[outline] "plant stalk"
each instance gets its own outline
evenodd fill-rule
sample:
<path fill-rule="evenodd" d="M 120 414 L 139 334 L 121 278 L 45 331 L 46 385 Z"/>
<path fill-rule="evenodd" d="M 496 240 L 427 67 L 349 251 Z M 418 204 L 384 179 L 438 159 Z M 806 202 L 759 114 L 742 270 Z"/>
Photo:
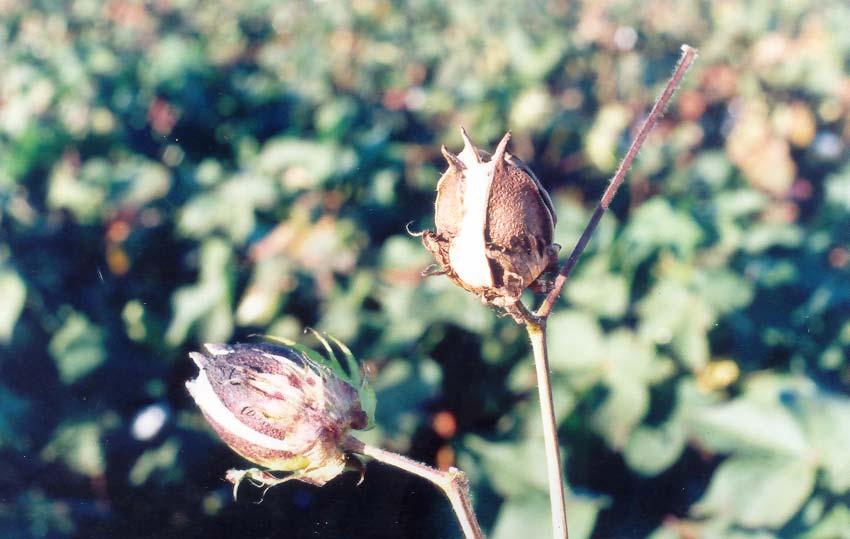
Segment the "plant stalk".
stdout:
<path fill-rule="evenodd" d="M 569 535 L 568 531 L 562 467 L 550 377 L 546 337 L 545 319 L 539 320 L 528 319 L 525 325 L 531 342 L 533 352 L 542 420 L 553 531 L 553 538 L 558 539 L 568 539 Z"/>
<path fill-rule="evenodd" d="M 468 480 L 462 471 L 453 467 L 446 471 L 439 470 L 399 454 L 368 445 L 353 437 L 348 437 L 344 445 L 346 450 L 367 456 L 373 459 L 420 477 L 430 482 L 442 490 L 448 498 L 457 517 L 466 539 L 484 539 L 471 502 Z"/>
<path fill-rule="evenodd" d="M 569 276 L 579 260 L 598 224 L 625 178 L 626 174 L 644 142 L 666 108 L 687 70 L 696 58 L 697 50 L 687 45 L 683 45 L 680 59 L 665 87 L 653 106 L 608 185 L 583 232 L 568 258 L 560 269 L 553 288 L 548 294 L 534 315 L 519 302 L 509 308 L 508 312 L 519 322 L 525 325 L 531 342 L 534 357 L 543 426 L 553 530 L 553 538 L 558 539 L 568 539 L 568 532 L 563 483 L 563 477 L 550 377 L 546 336 L 546 326 L 547 320 Z"/>

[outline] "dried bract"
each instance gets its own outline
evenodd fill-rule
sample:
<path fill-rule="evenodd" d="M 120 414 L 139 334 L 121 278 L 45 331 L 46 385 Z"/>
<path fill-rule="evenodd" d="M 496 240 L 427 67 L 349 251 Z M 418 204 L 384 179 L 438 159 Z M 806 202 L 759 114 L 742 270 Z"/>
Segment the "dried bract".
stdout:
<path fill-rule="evenodd" d="M 493 155 L 475 147 L 465 130 L 461 128 L 465 146 L 459 155 L 454 155 L 443 146 L 442 152 L 449 166 L 438 182 L 435 209 L 436 230 L 422 233 L 423 244 L 433 255 L 440 268 L 436 273 L 446 275 L 455 283 L 491 304 L 502 307 L 514 305 L 526 287 L 542 288 L 538 279 L 545 270 L 555 268 L 559 246 L 553 242 L 556 217 L 551 199 L 531 170 L 519 159 L 507 152 L 510 133 L 505 134 Z"/>

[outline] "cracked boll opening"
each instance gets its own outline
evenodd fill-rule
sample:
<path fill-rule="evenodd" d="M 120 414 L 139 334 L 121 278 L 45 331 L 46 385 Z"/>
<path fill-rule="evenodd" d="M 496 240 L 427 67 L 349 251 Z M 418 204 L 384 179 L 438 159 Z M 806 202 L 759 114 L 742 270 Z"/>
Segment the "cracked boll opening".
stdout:
<path fill-rule="evenodd" d="M 194 352 L 188 354 L 200 370 L 198 376 L 186 384 L 192 397 L 213 429 L 223 441 L 244 458 L 272 472 L 293 472 L 284 478 L 276 478 L 274 483 L 292 479 L 322 485 L 345 470 L 346 459 L 342 444 L 350 431 L 367 427 L 368 419 L 359 402 L 357 390 L 326 366 L 318 364 L 294 349 L 270 344 L 241 344 L 229 345 L 207 344 L 204 353 Z M 266 472 L 248 477 L 276 477 Z"/>
<path fill-rule="evenodd" d="M 465 130 L 461 128 L 464 144 L 462 151 L 456 156 L 444 146 L 441 150 L 449 166 L 438 182 L 435 206 L 435 231 L 425 231 L 422 235 L 423 244 L 433 255 L 443 274 L 460 286 L 496 306 L 505 307 L 514 304 L 526 288 L 544 289 L 540 279 L 543 273 L 556 268 L 559 246 L 553 242 L 556 217 L 551 199 L 534 174 L 521 160 L 507 152 L 510 133 L 504 135 L 492 156 L 474 145 Z"/>

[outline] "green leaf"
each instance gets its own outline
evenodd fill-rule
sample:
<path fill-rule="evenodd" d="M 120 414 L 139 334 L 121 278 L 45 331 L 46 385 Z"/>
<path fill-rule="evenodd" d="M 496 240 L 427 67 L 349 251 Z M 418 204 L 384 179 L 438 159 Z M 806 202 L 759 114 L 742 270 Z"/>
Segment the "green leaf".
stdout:
<path fill-rule="evenodd" d="M 57 429 L 53 438 L 41 452 L 41 458 L 49 463 L 58 460 L 63 461 L 70 469 L 80 474 L 92 477 L 102 476 L 106 466 L 103 449 L 101 443 L 101 428 L 94 420 L 85 422 L 64 424 Z"/>
<path fill-rule="evenodd" d="M 24 282 L 17 273 L 11 270 L 0 270 L 0 303 L 0 344 L 9 342 L 11 338 L 15 326 L 23 310 L 26 297 L 26 286 Z"/>
<path fill-rule="evenodd" d="M 702 299 L 682 284 L 671 279 L 659 282 L 641 301 L 637 309 L 640 317 L 639 333 L 645 338 L 660 345 L 671 344 L 681 361 L 691 370 L 696 370 L 707 364 L 709 357 L 708 330 L 715 320 L 715 315 Z"/>
<path fill-rule="evenodd" d="M 613 376 L 608 379 L 607 384 L 609 391 L 602 405 L 593 413 L 591 420 L 594 430 L 601 434 L 609 446 L 615 449 L 620 449 L 624 447 L 632 431 L 642 420 L 649 408 L 649 393 L 645 385 L 639 381 L 625 376 Z"/>
<path fill-rule="evenodd" d="M 297 138 L 282 137 L 269 140 L 258 155 L 257 166 L 260 172 L 271 177 L 281 176 L 285 185 L 291 189 L 305 189 L 318 187 L 333 175 L 346 173 L 356 167 L 357 157 L 352 150 L 331 142 L 321 142 Z"/>
<path fill-rule="evenodd" d="M 644 476 L 654 476 L 664 471 L 674 464 L 680 457 L 686 445 L 686 429 L 677 422 L 668 422 L 659 427 L 640 426 L 633 431 L 624 449 L 624 457 L 629 467 Z"/>
<path fill-rule="evenodd" d="M 817 524 L 800 536 L 800 539 L 850 539 L 850 509 L 845 505 L 837 505 L 824 517 Z"/>
<path fill-rule="evenodd" d="M 587 263 L 577 276 L 568 280 L 565 290 L 565 294 L 570 303 L 587 311 L 609 318 L 618 318 L 623 316 L 628 306 L 629 298 L 628 284 L 624 276 L 610 273 L 603 266 L 604 260 L 600 257 L 592 259 L 596 268 L 588 268 Z"/>
<path fill-rule="evenodd" d="M 752 399 L 740 398 L 731 402 L 703 408 L 692 413 L 690 419 L 690 429 L 693 436 L 709 449 L 721 452 L 730 452 L 744 450 L 754 450 L 785 455 L 798 456 L 806 454 L 810 447 L 800 426 L 789 412 L 778 402 L 763 402 Z"/>
<path fill-rule="evenodd" d="M 548 486 L 545 451 L 542 437 L 529 437 L 524 439 L 508 441 L 492 442 L 471 434 L 464 439 L 464 446 L 477 456 L 487 479 L 498 493 L 506 497 L 520 496 L 531 492 L 548 493 Z"/>
<path fill-rule="evenodd" d="M 689 259 L 702 239 L 703 234 L 701 229 L 687 213 L 673 208 L 667 200 L 657 197 L 643 204 L 631 218 L 622 234 L 618 248 L 629 268 L 634 268 L 658 250 L 663 249 L 671 251 L 684 259 Z"/>
<path fill-rule="evenodd" d="M 173 475 L 180 470 L 176 466 L 177 461 L 180 450 L 180 443 L 175 439 L 169 439 L 156 449 L 148 449 L 137 459 L 130 470 L 128 478 L 131 484 L 137 487 L 144 485 L 154 472 L 161 471 Z"/>
<path fill-rule="evenodd" d="M 491 539 L 515 539 L 519 537 L 542 538 L 552 536 L 552 530 L 549 500 L 542 494 L 511 498 L 502 505 L 491 535 Z M 571 532 L 570 536 L 574 537 Z"/>
<path fill-rule="evenodd" d="M 815 466 L 803 460 L 773 456 L 734 456 L 724 461 L 713 475 L 707 493 L 692 509 L 695 516 L 708 516 L 724 518 L 749 528 L 767 527 L 775 529 L 781 527 L 799 511 L 814 489 L 816 474 Z"/>
<path fill-rule="evenodd" d="M 67 385 L 72 384 L 90 373 L 102 364 L 106 357 L 104 347 L 104 341 L 103 330 L 90 322 L 82 313 L 72 312 L 66 318 L 62 326 L 52 337 L 48 345 L 48 349 L 56 365 L 60 380 Z"/>
<path fill-rule="evenodd" d="M 547 324 L 552 370 L 559 373 L 572 374 L 576 371 L 582 371 L 594 373 L 596 378 L 600 377 L 604 358 L 605 343 L 602 331 L 596 319 L 589 314 L 576 310 L 563 309 L 555 312 L 550 318 Z"/>
<path fill-rule="evenodd" d="M 753 285 L 737 273 L 726 269 L 712 269 L 700 271 L 697 275 L 695 281 L 696 288 L 700 296 L 711 308 L 716 313 L 722 315 L 734 310 L 743 308 L 750 305 L 754 296 Z"/>
<path fill-rule="evenodd" d="M 549 500 L 544 494 L 529 494 L 510 498 L 502 506 L 493 528 L 491 539 L 541 538 L 550 537 L 552 532 Z M 574 539 L 590 539 L 599 511 L 609 504 L 605 497 L 595 497 L 570 495 L 567 500 L 566 506 L 568 517 L 569 538 Z"/>
<path fill-rule="evenodd" d="M 389 436 L 410 435 L 420 426 L 421 417 L 420 412 L 425 402 L 434 397 L 438 392 L 442 378 L 442 371 L 434 361 L 426 358 L 420 358 L 414 361 L 406 361 L 401 358 L 391 358 L 385 367 L 381 369 L 372 385 L 382 405 L 376 409 L 376 422 Z"/>
<path fill-rule="evenodd" d="M 253 269 L 250 283 L 239 300 L 235 316 L 237 323 L 242 326 L 267 326 L 277 314 L 287 294 L 297 286 L 297 282 L 294 277 L 292 263 L 287 257 L 276 256 L 259 259 Z"/>
<path fill-rule="evenodd" d="M 597 113 L 595 121 L 585 138 L 585 152 L 589 160 L 595 167 L 604 172 L 610 172 L 615 168 L 619 157 L 616 153 L 621 134 L 631 120 L 632 112 L 623 105 L 614 103 L 604 105 Z"/>
<path fill-rule="evenodd" d="M 824 485 L 837 495 L 843 495 L 850 491 L 850 459 L 847 454 L 850 449 L 850 399 L 819 395 L 807 398 L 803 397 L 801 419 L 824 473 Z"/>
<path fill-rule="evenodd" d="M 233 331 L 232 308 L 232 282 L 231 249 L 226 243 L 216 238 L 211 238 L 202 243 L 200 257 L 200 275 L 197 283 L 181 287 L 174 292 L 171 302 L 174 313 L 165 335 L 166 342 L 173 347 L 183 343 L 192 330 L 197 330 L 202 340 L 209 342 L 221 342 L 227 339 Z"/>
<path fill-rule="evenodd" d="M 180 209 L 178 219 L 178 231 L 187 237 L 199 239 L 207 238 L 217 231 L 223 231 L 236 245 L 245 242 L 256 227 L 256 209 L 272 207 L 278 196 L 277 187 L 271 178 L 244 173 L 237 175 L 208 191 L 203 191 L 195 196 Z"/>

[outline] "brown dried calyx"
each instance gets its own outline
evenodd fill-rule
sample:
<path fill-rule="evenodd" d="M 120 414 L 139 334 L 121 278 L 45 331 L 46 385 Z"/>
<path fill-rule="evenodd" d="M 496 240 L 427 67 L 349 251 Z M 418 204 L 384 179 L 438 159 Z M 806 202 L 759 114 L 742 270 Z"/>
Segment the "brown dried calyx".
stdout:
<path fill-rule="evenodd" d="M 555 268 L 560 246 L 552 242 L 556 217 L 551 199 L 531 170 L 519 159 L 507 152 L 510 133 L 504 135 L 492 156 L 474 146 L 465 130 L 460 128 L 465 145 L 460 154 L 454 155 L 443 146 L 441 151 L 450 165 L 438 182 L 435 209 L 436 232 L 426 231 L 422 233 L 423 244 L 433 255 L 440 269 L 430 274 L 445 274 L 455 283 L 495 306 L 510 307 L 517 301 L 525 287 L 546 288 L 537 280 L 546 270 Z"/>

